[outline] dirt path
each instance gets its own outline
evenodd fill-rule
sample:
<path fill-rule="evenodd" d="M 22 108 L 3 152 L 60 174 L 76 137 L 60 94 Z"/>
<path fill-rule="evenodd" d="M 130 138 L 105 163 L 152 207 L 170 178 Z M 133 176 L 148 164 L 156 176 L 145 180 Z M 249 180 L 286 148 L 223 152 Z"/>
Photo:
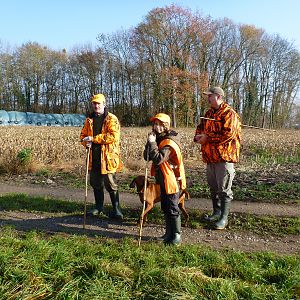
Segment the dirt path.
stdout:
<path fill-rule="evenodd" d="M 0 214 L 0 226 L 8 225 L 13 226 L 16 230 L 23 231 L 37 230 L 50 234 L 73 234 L 90 236 L 92 238 L 99 236 L 120 239 L 127 237 L 132 238 L 138 241 L 138 228 L 135 222 L 126 219 L 122 222 L 112 221 L 106 218 L 102 219 L 88 216 L 85 229 L 83 229 L 83 216 L 60 216 L 48 214 L 40 214 L 20 212 L 8 212 L 2 211 Z M 182 240 L 183 244 L 202 244 L 217 249 L 228 249 L 249 252 L 269 251 L 281 254 L 300 254 L 300 243 L 299 236 L 288 236 L 278 237 L 268 236 L 267 238 L 246 232 L 236 232 L 229 229 L 222 231 L 218 231 L 200 228 L 198 229 L 182 228 Z M 143 237 L 142 242 L 144 243 L 151 240 L 154 241 L 164 233 L 164 226 L 151 224 L 143 227 Z"/>
<path fill-rule="evenodd" d="M 131 237 L 138 240 L 138 228 L 135 221 L 126 219 L 122 222 L 115 222 L 106 218 L 102 219 L 91 217 L 87 218 L 87 222 L 85 231 L 82 227 L 83 220 L 82 216 L 68 216 L 55 214 L 0 211 L 0 225 L 10 225 L 21 231 L 37 230 L 51 234 L 57 233 L 64 234 L 71 234 L 86 235 L 92 237 L 101 236 L 119 239 L 126 237 Z M 300 240 L 299 235 L 275 236 L 260 236 L 252 233 L 241 231 L 237 232 L 229 229 L 222 231 L 218 231 L 200 228 L 196 229 L 188 228 L 182 228 L 183 243 L 194 244 L 204 244 L 211 247 L 219 249 L 230 249 L 249 252 L 266 251 L 270 251 L 282 254 L 300 254 Z M 11 193 L 24 193 L 34 196 L 45 196 L 72 201 L 83 201 L 85 191 L 81 189 L 73 189 L 59 186 L 27 184 L 14 185 L 2 182 L 0 184 L 0 195 Z M 241 212 L 260 215 L 291 216 L 300 216 L 299 205 L 272 204 L 270 203 L 246 203 L 235 200 L 232 204 L 232 212 Z M 149 224 L 143 228 L 143 242 L 154 240 L 165 232 L 163 227 L 159 225 Z M 197 199 L 193 198 L 186 202 L 186 207 L 195 209 L 206 210 L 211 210 L 211 205 L 210 200 L 206 199 Z M 137 194 L 121 193 L 121 199 L 122 205 L 129 207 L 141 207 Z M 93 202 L 92 191 L 88 192 L 88 201 Z M 106 195 L 105 203 L 109 203 L 108 195 Z"/>
<path fill-rule="evenodd" d="M 58 186 L 30 184 L 26 184 L 14 185 L 7 183 L 0 182 L 0 196 L 9 193 L 25 193 L 34 196 L 44 196 L 73 201 L 83 201 L 85 196 L 85 190 L 81 189 L 75 189 Z M 263 203 L 251 202 L 233 201 L 231 210 L 232 212 L 247 213 L 259 215 L 288 216 L 300 216 L 300 209 L 299 205 L 293 204 L 283 204 Z M 188 209 L 211 210 L 211 202 L 209 199 L 193 198 L 185 202 Z M 121 193 L 120 196 L 122 205 L 129 207 L 141 207 L 141 205 L 136 194 L 128 193 Z M 88 202 L 94 202 L 92 191 L 88 191 Z M 107 193 L 105 196 L 105 203 L 110 203 Z"/>

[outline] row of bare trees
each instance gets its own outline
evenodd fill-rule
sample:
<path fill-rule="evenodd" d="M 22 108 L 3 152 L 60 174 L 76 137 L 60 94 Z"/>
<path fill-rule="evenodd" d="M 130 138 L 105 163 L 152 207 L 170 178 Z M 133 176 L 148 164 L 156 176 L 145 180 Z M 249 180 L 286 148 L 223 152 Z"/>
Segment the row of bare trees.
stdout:
<path fill-rule="evenodd" d="M 143 125 L 148 123 L 148 117 L 161 110 L 172 115 L 173 126 L 193 126 L 206 109 L 206 101 L 201 94 L 210 85 L 221 85 L 225 91 L 227 101 L 241 114 L 244 124 L 274 128 L 280 128 L 290 124 L 300 83 L 300 54 L 293 44 L 277 35 L 269 35 L 263 30 L 250 25 L 238 25 L 227 19 L 214 20 L 210 18 L 175 5 L 151 10 L 143 21 L 134 28 L 115 32 L 107 35 L 99 34 L 97 49 L 85 46 L 74 49 L 69 53 L 65 51 L 54 51 L 35 43 L 30 42 L 12 51 L 0 49 L 1 76 L 0 81 L 0 109 L 50 113 L 85 113 L 88 109 L 90 95 L 101 92 L 107 96 L 110 110 L 117 114 L 123 125 Z"/>

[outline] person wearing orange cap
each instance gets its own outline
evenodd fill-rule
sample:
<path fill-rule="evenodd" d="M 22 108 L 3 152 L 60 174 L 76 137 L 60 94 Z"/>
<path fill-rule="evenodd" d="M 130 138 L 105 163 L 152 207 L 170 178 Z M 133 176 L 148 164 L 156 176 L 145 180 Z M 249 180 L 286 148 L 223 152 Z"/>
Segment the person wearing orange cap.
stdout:
<path fill-rule="evenodd" d="M 165 227 L 166 231 L 163 237 L 164 243 L 170 245 L 178 245 L 181 241 L 181 220 L 179 208 L 178 206 L 180 190 L 184 190 L 186 187 L 186 180 L 185 173 L 179 140 L 178 133 L 170 129 L 170 118 L 167 114 L 159 113 L 151 118 L 152 126 L 152 130 L 148 135 L 148 137 L 144 152 L 144 159 L 148 161 L 152 161 L 151 171 L 151 175 L 155 176 L 156 182 L 160 185 L 161 199 L 161 207 L 163 211 L 165 220 Z"/>
<path fill-rule="evenodd" d="M 224 92 L 222 88 L 218 87 L 213 87 L 203 94 L 208 95 L 208 101 L 210 108 L 205 115 L 205 119 L 201 119 L 200 123 L 197 127 L 194 138 L 194 142 L 201 144 L 201 148 L 203 161 L 207 164 L 207 179 L 210 189 L 213 208 L 213 214 L 204 216 L 204 220 L 213 224 L 214 229 L 224 230 L 228 223 L 228 217 L 230 209 L 230 205 L 233 198 L 232 184 L 235 174 L 234 164 L 239 161 L 240 149 L 240 143 L 241 123 L 238 114 L 224 100 Z"/>
<path fill-rule="evenodd" d="M 97 94 L 92 97 L 91 102 L 93 113 L 87 117 L 80 136 L 83 146 L 91 148 L 90 155 L 90 163 L 89 167 L 90 173 L 90 183 L 93 188 L 96 207 L 89 213 L 94 216 L 103 213 L 104 197 L 104 187 L 109 193 L 113 209 L 113 210 L 109 217 L 116 219 L 123 219 L 123 215 L 121 211 L 120 206 L 118 187 L 115 181 L 115 173 L 119 170 L 121 165 L 120 156 L 120 125 L 117 117 L 111 113 L 107 111 L 105 96 L 102 94 Z"/>

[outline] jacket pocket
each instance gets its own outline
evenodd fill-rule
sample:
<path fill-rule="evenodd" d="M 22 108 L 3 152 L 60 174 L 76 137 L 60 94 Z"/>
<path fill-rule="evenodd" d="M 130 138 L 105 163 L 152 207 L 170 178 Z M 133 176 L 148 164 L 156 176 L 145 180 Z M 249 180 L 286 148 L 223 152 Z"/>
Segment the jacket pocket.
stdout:
<path fill-rule="evenodd" d="M 112 153 L 108 153 L 106 157 L 106 163 L 108 172 L 109 171 L 116 169 L 118 167 L 118 163 L 119 159 L 118 154 Z"/>

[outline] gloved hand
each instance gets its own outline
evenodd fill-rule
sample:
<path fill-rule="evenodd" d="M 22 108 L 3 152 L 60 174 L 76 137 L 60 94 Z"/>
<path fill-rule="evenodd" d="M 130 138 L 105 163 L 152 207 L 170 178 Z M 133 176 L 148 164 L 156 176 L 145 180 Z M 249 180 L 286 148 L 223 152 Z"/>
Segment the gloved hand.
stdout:
<path fill-rule="evenodd" d="M 91 148 L 92 146 L 92 142 L 88 141 L 87 143 L 86 141 L 86 146 L 87 148 Z"/>

